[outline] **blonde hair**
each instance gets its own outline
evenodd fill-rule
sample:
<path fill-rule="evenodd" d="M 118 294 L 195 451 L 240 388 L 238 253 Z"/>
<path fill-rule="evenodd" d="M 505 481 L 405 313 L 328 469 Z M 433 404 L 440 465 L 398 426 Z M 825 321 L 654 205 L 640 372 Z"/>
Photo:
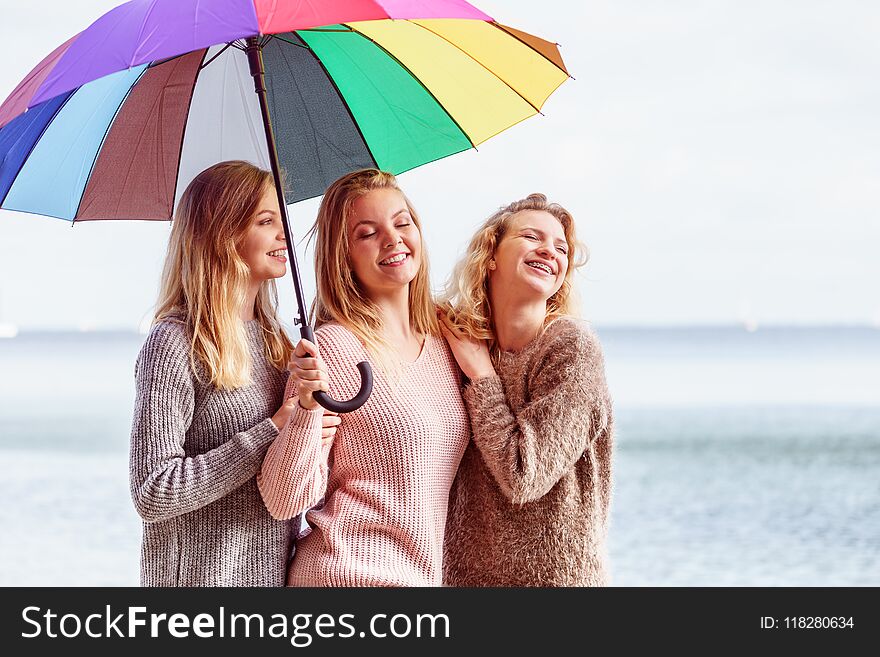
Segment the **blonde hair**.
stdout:
<path fill-rule="evenodd" d="M 489 341 L 492 353 L 497 356 L 497 351 L 488 283 L 489 263 L 495 255 L 498 246 L 509 230 L 513 217 L 523 211 L 531 210 L 547 212 L 556 218 L 562 226 L 568 246 L 569 265 L 560 289 L 548 299 L 544 326 L 560 316 L 577 314 L 577 305 L 572 280 L 574 270 L 586 264 L 589 256 L 587 247 L 577 239 L 573 216 L 558 203 L 550 203 L 544 194 L 534 193 L 523 199 L 515 201 L 501 208 L 485 221 L 472 238 L 464 256 L 456 265 L 440 301 L 441 308 L 447 319 L 457 328 L 472 338 Z"/>
<path fill-rule="evenodd" d="M 177 205 L 162 276 L 160 292 L 153 323 L 168 319 L 184 322 L 190 336 L 190 365 L 199 378 L 198 362 L 205 367 L 210 384 L 220 389 L 234 389 L 251 383 L 251 365 L 246 328 L 240 317 L 241 307 L 246 300 L 249 271 L 237 248 L 250 226 L 266 189 L 274 189 L 272 174 L 244 161 L 226 161 L 205 169 L 187 186 Z M 285 369 L 292 352 L 292 344 L 282 329 L 277 316 L 277 291 L 274 279 L 261 283 L 255 302 L 255 318 L 261 327 L 265 354 L 270 363 L 280 370 Z"/>
<path fill-rule="evenodd" d="M 317 294 L 312 309 L 312 320 L 316 327 L 334 321 L 342 325 L 356 335 L 386 373 L 392 373 L 400 366 L 394 348 L 384 340 L 382 319 L 379 309 L 369 298 L 351 269 L 349 256 L 348 223 L 355 200 L 375 190 L 394 189 L 402 194 L 415 226 L 422 235 L 420 219 L 410 201 L 403 193 L 393 175 L 376 169 L 364 169 L 344 175 L 329 186 L 323 197 L 315 223 L 309 232 L 309 239 L 316 238 L 315 265 L 317 280 Z M 423 241 L 420 267 L 409 286 L 409 318 L 413 331 L 424 334 L 439 335 L 439 327 L 430 287 L 429 266 L 427 254 Z"/>

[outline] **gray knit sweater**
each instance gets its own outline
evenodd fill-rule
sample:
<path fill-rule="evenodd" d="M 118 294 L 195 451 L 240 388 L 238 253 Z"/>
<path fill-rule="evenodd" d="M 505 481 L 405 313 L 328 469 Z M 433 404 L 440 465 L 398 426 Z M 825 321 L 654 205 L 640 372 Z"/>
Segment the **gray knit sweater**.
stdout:
<path fill-rule="evenodd" d="M 451 491 L 445 543 L 444 583 L 451 586 L 577 586 L 600 585 L 607 583 L 605 547 L 611 483 L 612 417 L 601 349 L 595 334 L 583 322 L 565 316 L 551 323 L 544 332 L 519 352 L 501 354 L 496 376 L 478 379 L 467 386 L 464 393 L 473 433 Z"/>
<path fill-rule="evenodd" d="M 260 324 L 254 320 L 246 323 L 252 358 L 252 384 L 233 391 L 221 391 L 196 380 L 189 361 L 189 339 L 183 323 L 164 320 L 153 327 L 139 355 L 135 366 L 136 394 L 130 450 L 130 486 L 135 508 L 144 521 L 141 560 L 141 585 L 146 586 L 284 586 L 291 543 L 289 522 L 273 520 L 264 506 L 254 479 L 268 446 L 278 433 L 270 419 L 280 406 L 288 373 L 276 370 L 264 356 Z"/>

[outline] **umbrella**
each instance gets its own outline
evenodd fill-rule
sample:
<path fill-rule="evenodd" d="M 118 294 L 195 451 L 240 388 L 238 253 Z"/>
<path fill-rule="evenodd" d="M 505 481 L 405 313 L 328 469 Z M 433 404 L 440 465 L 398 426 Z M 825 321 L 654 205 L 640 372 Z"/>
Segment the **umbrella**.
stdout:
<path fill-rule="evenodd" d="M 50 216 L 73 222 L 101 220 L 171 220 L 176 201 L 189 181 L 203 168 L 226 159 L 246 159 L 274 172 L 298 307 L 297 325 L 303 338 L 311 339 L 286 204 L 320 195 L 341 174 L 370 166 L 396 173 L 469 149 L 538 112 L 548 96 L 569 77 L 556 44 L 501 24 L 463 0 L 334 0 L 318 3 L 295 0 L 133 0 L 115 8 L 57 48 L 33 69 L 0 107 L 0 208 Z M 315 396 L 324 407 L 340 412 L 355 410 L 369 397 L 372 379 L 369 364 L 359 363 L 363 387 L 353 400 L 341 403 L 322 393 Z"/>

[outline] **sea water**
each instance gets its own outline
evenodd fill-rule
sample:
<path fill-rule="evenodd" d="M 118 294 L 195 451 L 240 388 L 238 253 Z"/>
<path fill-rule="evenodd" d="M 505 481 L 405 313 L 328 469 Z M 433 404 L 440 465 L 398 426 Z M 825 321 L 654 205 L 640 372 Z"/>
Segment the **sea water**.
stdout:
<path fill-rule="evenodd" d="M 608 545 L 612 585 L 688 585 L 811 586 L 880 585 L 880 330 L 869 328 L 764 328 L 751 332 L 738 328 L 640 329 L 599 327 L 615 414 L 612 503 Z M 0 344 L 0 585 L 137 585 L 141 523 L 132 506 L 128 483 L 128 444 L 134 392 L 133 363 L 145 337 L 136 333 L 24 333 Z"/>

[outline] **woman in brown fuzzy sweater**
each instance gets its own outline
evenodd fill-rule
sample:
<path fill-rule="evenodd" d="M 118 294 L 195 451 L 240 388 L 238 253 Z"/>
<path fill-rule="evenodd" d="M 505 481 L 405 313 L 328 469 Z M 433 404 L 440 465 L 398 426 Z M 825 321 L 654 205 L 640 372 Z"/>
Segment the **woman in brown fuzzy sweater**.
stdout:
<path fill-rule="evenodd" d="M 474 435 L 465 453 L 451 491 L 444 552 L 444 584 L 451 586 L 594 586 L 607 584 L 605 546 L 611 486 L 612 418 L 601 347 L 594 332 L 585 323 L 571 316 L 573 270 L 586 262 L 586 250 L 576 239 L 572 215 L 539 193 L 501 209 L 477 232 L 456 271 L 440 312 L 446 338 L 468 382 L 463 393 Z"/>

